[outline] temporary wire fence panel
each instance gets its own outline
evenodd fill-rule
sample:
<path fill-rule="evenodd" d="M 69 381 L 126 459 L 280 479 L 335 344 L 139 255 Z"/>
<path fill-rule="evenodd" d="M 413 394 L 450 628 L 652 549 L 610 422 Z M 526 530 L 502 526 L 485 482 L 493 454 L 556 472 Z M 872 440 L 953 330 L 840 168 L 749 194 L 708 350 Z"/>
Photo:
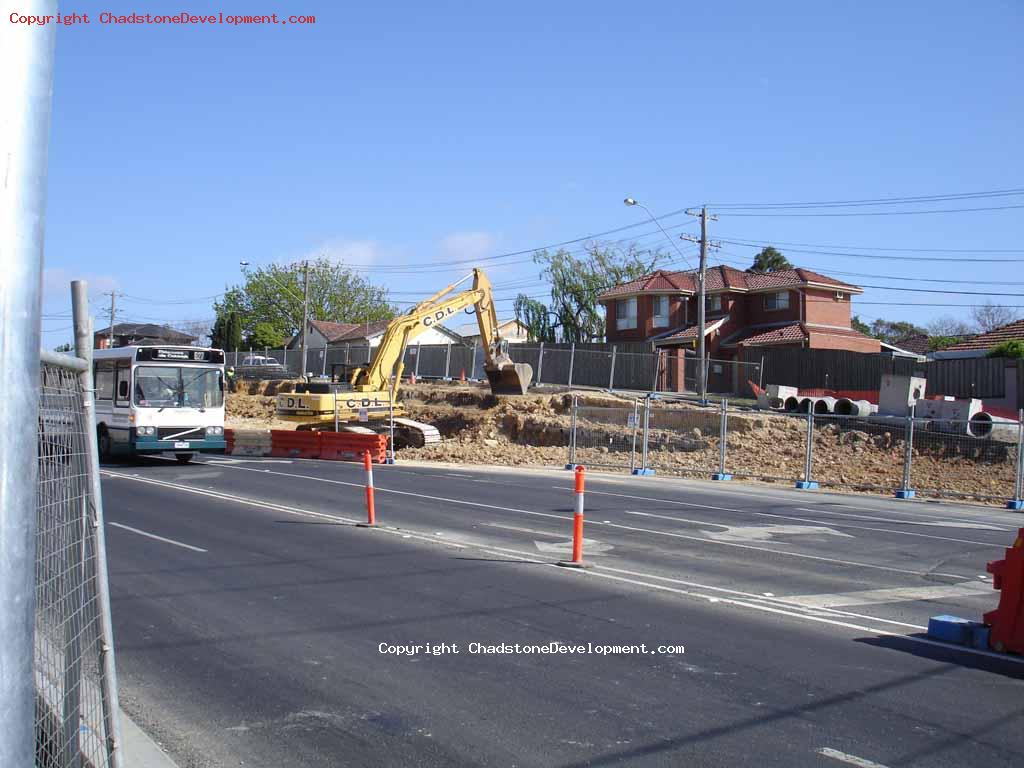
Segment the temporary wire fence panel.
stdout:
<path fill-rule="evenodd" d="M 901 487 L 905 457 L 906 419 L 880 420 L 828 414 L 812 414 L 814 428 L 811 455 L 811 480 L 818 482 L 820 486 L 844 487 L 883 491 L 892 491 Z M 809 416 L 803 415 L 798 419 L 806 420 Z"/>
<path fill-rule="evenodd" d="M 647 448 L 647 467 L 662 473 L 709 476 L 719 470 L 720 412 L 716 407 L 661 407 L 655 406 L 650 409 L 648 421 Z"/>
<path fill-rule="evenodd" d="M 608 406 L 576 405 L 575 410 L 575 438 L 570 455 L 570 462 L 588 466 L 630 469 L 635 461 L 634 449 L 640 451 L 639 407 L 634 404 L 626 406 Z"/>
<path fill-rule="evenodd" d="M 82 386 L 77 372 L 46 361 L 41 365 L 41 392 L 38 433 L 35 649 L 36 710 L 35 714 L 36 768 L 104 767 L 113 765 L 111 732 L 113 712 L 103 674 L 102 661 L 104 650 L 102 622 L 110 619 L 101 609 L 97 573 L 97 506 L 92 494 L 91 461 L 86 441 L 92 438 L 94 427 L 84 407 Z"/>
<path fill-rule="evenodd" d="M 913 452 L 911 457 L 909 486 L 918 496 L 934 496 L 965 497 L 997 501 L 1006 501 L 1014 496 L 1019 448 L 1019 428 L 1016 422 L 991 423 L 936 419 L 916 418 L 913 438 Z"/>
<path fill-rule="evenodd" d="M 740 477 L 793 482 L 803 479 L 806 461 L 807 425 L 806 417 L 729 408 L 725 473 Z"/>

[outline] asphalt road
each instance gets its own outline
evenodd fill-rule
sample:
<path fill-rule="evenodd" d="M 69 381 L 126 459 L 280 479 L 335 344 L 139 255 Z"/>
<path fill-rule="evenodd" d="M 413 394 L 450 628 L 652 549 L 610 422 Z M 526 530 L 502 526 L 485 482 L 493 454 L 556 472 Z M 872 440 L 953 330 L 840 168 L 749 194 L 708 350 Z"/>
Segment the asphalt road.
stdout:
<path fill-rule="evenodd" d="M 1024 516 L 991 509 L 695 481 L 588 475 L 585 559 L 595 567 L 582 573 L 553 565 L 568 554 L 573 496 L 570 472 L 414 466 L 375 467 L 379 529 L 354 527 L 365 515 L 362 468 L 345 463 L 216 457 L 185 467 L 158 459 L 103 468 L 118 669 L 125 709 L 185 766 L 505 765 L 1024 766 L 1024 659 L 940 646 L 922 637 L 929 616 L 947 612 L 974 619 L 997 603 L 984 563 L 1002 556 Z M 492 652 L 516 644 L 579 646 L 574 653 Z M 645 646 L 630 654 L 584 652 L 588 646 Z"/>

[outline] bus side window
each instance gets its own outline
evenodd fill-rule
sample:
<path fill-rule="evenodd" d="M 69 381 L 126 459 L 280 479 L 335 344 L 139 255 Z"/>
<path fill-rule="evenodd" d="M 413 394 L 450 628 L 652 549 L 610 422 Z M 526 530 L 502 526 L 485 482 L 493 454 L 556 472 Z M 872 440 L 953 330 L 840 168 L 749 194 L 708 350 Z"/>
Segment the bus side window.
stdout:
<path fill-rule="evenodd" d="M 113 361 L 101 361 L 96 364 L 95 369 L 94 378 L 96 391 L 95 395 L 97 400 L 111 400 L 113 396 L 114 386 L 114 366 Z"/>
<path fill-rule="evenodd" d="M 119 406 L 127 407 L 129 404 L 130 388 L 129 390 L 130 366 L 126 363 L 124 364 L 118 364 L 116 371 L 117 391 L 115 404 Z"/>

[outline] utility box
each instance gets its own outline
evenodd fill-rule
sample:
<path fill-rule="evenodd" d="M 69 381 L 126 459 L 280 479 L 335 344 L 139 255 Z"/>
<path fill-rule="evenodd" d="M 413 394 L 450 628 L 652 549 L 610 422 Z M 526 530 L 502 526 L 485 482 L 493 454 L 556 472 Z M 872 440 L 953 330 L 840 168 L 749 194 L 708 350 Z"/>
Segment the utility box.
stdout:
<path fill-rule="evenodd" d="M 911 406 L 916 405 L 918 401 L 924 399 L 926 391 L 926 379 L 922 377 L 886 374 L 882 376 L 879 397 L 879 404 L 878 413 L 882 415 L 897 416 L 906 416 Z"/>
<path fill-rule="evenodd" d="M 759 407 L 764 408 L 780 409 L 783 408 L 785 401 L 788 397 L 796 397 L 799 389 L 796 387 L 780 385 L 769 385 L 765 393 L 759 396 L 758 401 Z"/>

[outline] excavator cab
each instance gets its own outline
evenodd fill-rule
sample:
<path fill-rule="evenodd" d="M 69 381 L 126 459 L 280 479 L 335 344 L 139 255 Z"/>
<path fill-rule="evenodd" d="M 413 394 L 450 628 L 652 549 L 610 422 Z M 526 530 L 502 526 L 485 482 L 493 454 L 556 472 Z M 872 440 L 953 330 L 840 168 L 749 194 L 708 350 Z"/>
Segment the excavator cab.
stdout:
<path fill-rule="evenodd" d="M 508 352 L 508 343 L 507 339 L 501 339 L 494 346 L 491 351 L 492 362 L 484 366 L 492 394 L 496 396 L 503 395 L 525 395 L 532 381 L 532 366 L 526 363 L 515 363 Z"/>

